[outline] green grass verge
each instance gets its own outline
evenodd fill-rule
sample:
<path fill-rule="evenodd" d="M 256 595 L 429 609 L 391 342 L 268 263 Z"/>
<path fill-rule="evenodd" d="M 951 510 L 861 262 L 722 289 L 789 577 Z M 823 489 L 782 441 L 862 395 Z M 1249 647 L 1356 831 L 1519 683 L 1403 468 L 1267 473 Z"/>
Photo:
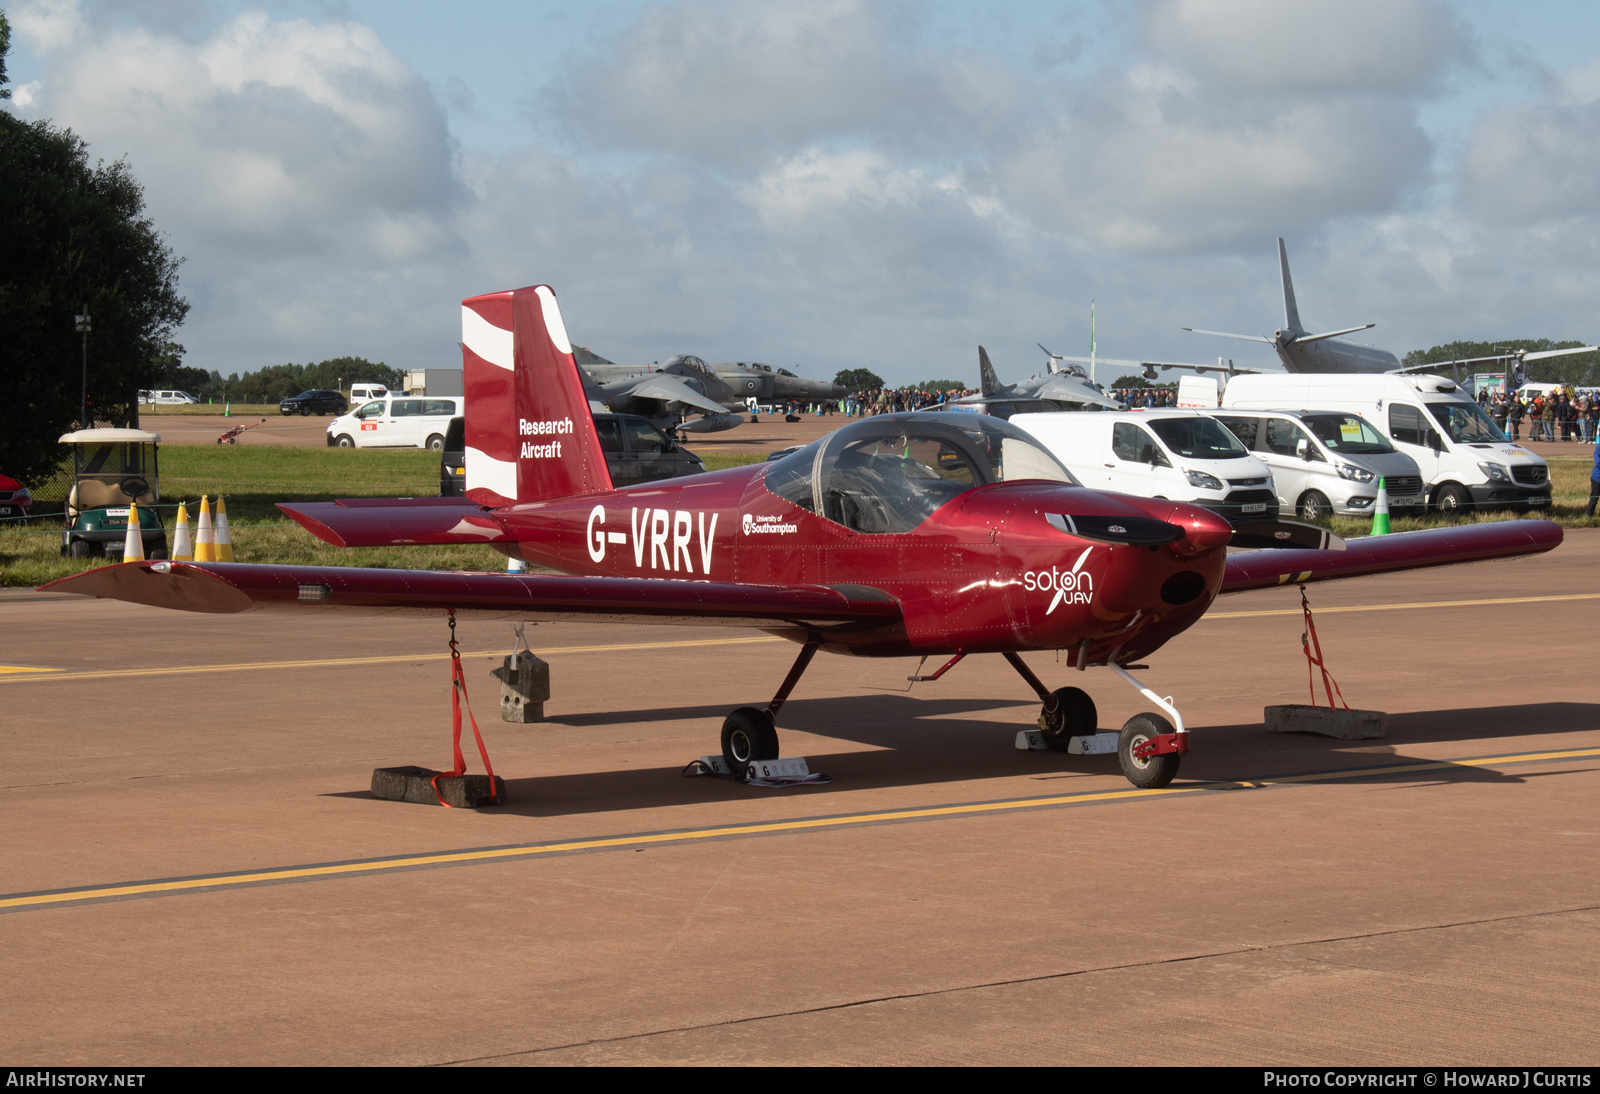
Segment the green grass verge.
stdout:
<path fill-rule="evenodd" d="M 161 512 L 171 541 L 178 502 L 188 500 L 192 536 L 201 495 L 225 496 L 236 562 L 453 570 L 498 571 L 505 568 L 505 557 L 486 545 L 366 548 L 340 549 L 324 543 L 288 520 L 276 506 L 278 501 L 327 501 L 345 497 L 425 497 L 438 495 L 439 455 L 419 449 L 329 449 L 277 447 L 169 446 L 160 451 Z M 42 517 L 22 526 L 13 521 L 0 522 L 0 587 L 31 587 L 105 564 L 105 558 L 76 560 L 59 556 L 61 519 Z M 761 456 L 709 452 L 703 456 L 709 471 L 760 461 Z"/>
<path fill-rule="evenodd" d="M 279 404 L 247 404 L 239 403 L 225 404 L 220 403 L 139 405 L 140 421 L 147 417 L 158 416 L 194 416 L 223 415 L 225 410 L 229 410 L 232 417 L 246 418 L 252 416 L 280 415 Z"/>
<path fill-rule="evenodd" d="M 415 449 L 329 449 L 243 446 L 164 446 L 159 459 L 163 506 L 189 500 L 192 533 L 200 495 L 225 495 L 237 562 L 450 570 L 500 571 L 505 557 L 486 545 L 341 549 L 327 545 L 286 519 L 275 504 L 280 501 L 325 501 L 343 497 L 422 497 L 438 495 L 438 455 Z M 0 522 L 0 586 L 34 586 L 104 564 L 104 559 L 74 560 L 59 556 L 61 520 L 41 517 L 22 527 L 11 521 Z M 1549 513 L 1537 514 L 1569 528 L 1600 527 L 1600 519 L 1584 517 L 1591 463 L 1586 459 L 1550 460 L 1556 502 Z M 1513 512 L 1488 512 L 1453 519 L 1436 515 L 1393 519 L 1394 532 L 1516 518 Z M 704 453 L 708 471 L 761 461 L 759 454 Z M 1348 538 L 1368 534 L 1371 520 L 1336 518 L 1330 523 L 1334 531 Z M 170 540 L 176 509 L 162 508 Z"/>

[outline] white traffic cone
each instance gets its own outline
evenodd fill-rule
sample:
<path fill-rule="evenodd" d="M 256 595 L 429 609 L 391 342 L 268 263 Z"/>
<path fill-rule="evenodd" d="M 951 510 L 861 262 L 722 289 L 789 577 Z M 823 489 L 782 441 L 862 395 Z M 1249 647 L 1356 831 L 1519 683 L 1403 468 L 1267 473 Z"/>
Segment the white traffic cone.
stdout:
<path fill-rule="evenodd" d="M 201 505 L 194 548 L 194 562 L 209 562 L 216 561 L 208 497 L 202 496 Z"/>
<path fill-rule="evenodd" d="M 175 561 L 194 561 L 194 556 L 190 533 L 186 503 L 180 503 L 175 529 L 171 559 Z"/>
<path fill-rule="evenodd" d="M 219 495 L 214 524 L 214 560 L 220 562 L 233 562 L 234 558 L 232 549 L 224 498 Z"/>
<path fill-rule="evenodd" d="M 144 560 L 144 554 L 142 542 L 142 530 L 136 503 L 130 501 L 127 517 L 127 524 L 123 554 L 123 562 Z"/>

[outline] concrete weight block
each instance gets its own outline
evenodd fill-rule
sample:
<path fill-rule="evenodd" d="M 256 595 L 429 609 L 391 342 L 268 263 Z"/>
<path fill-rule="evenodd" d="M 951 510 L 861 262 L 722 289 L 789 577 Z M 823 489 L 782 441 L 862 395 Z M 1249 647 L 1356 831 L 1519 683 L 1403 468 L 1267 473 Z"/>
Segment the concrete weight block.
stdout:
<path fill-rule="evenodd" d="M 503 804 L 505 797 L 504 780 L 496 775 L 492 792 L 487 775 L 444 776 L 438 779 L 438 796 L 431 781 L 442 773 L 435 770 L 414 766 L 374 769 L 371 786 L 372 795 L 381 799 L 431 805 L 437 805 L 441 796 L 445 803 L 455 808 L 472 808 Z"/>
<path fill-rule="evenodd" d="M 1270 732 L 1291 733 L 1313 733 L 1336 738 L 1353 740 L 1382 738 L 1386 737 L 1386 713 L 1377 711 L 1332 709 L 1298 704 L 1264 707 L 1265 728 Z"/>

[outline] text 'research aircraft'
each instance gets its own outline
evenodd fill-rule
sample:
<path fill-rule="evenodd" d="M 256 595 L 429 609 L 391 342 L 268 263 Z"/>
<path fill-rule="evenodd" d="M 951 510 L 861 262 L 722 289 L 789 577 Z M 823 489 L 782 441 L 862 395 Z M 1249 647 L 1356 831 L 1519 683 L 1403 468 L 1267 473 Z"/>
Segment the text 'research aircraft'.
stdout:
<path fill-rule="evenodd" d="M 359 499 L 282 506 L 300 525 L 341 546 L 482 542 L 565 574 L 531 575 L 134 560 L 53 582 L 58 590 L 197 612 L 233 613 L 253 610 L 466 613 L 509 620 L 592 620 L 759 628 L 795 641 L 799 655 L 768 705 L 735 709 L 722 724 L 722 749 L 733 770 L 779 755 L 775 717 L 817 651 L 866 656 L 947 656 L 935 679 L 968 655 L 999 654 L 1041 697 L 1040 730 L 1051 747 L 1079 753 L 1114 739 L 1125 775 L 1138 787 L 1165 785 L 1190 747 L 1182 717 L 1128 672 L 1199 620 L 1220 593 L 1545 551 L 1562 542 L 1561 528 L 1542 520 L 1479 524 L 1344 543 L 1315 527 L 1275 521 L 1236 529 L 1220 516 L 1194 505 L 1087 490 L 1030 436 L 998 419 L 976 414 L 894 414 L 857 420 L 778 461 L 613 490 L 554 294 L 541 285 L 463 301 L 467 497 L 445 499 Z M 1078 687 L 1048 688 L 1019 654 L 1053 649 L 1077 669 L 1105 665 L 1171 716 L 1135 715 L 1117 736 L 1098 735 L 1095 703 Z M 1287 549 L 1228 552 L 1229 544 Z"/>

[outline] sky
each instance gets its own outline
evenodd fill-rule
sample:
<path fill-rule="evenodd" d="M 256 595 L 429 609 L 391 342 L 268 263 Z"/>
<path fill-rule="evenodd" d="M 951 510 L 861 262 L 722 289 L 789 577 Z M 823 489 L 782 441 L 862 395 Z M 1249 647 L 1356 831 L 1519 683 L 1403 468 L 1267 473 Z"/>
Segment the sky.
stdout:
<path fill-rule="evenodd" d="M 1039 372 L 1043 353 L 1087 354 L 1093 298 L 1100 355 L 1272 366 L 1270 347 L 1182 331 L 1187 326 L 1268 336 L 1284 322 L 1274 240 L 1285 237 L 1303 321 L 1314 332 L 1377 323 L 1358 338 L 1397 353 L 1457 340 L 1599 338 L 1600 238 L 1600 4 L 1392 0 L 1115 0 L 995 5 L 854 0 L 784 3 L 439 3 L 188 0 L 0 0 L 12 27 L 10 112 L 72 128 L 102 161 L 125 160 L 144 186 L 149 216 L 183 262 L 185 364 L 227 373 L 353 354 L 402 368 L 459 366 L 459 300 L 537 282 L 555 288 L 572 338 L 613 360 L 760 360 L 822 378 L 864 366 L 895 383 L 976 378 L 980 342 L 1005 380 Z"/>

